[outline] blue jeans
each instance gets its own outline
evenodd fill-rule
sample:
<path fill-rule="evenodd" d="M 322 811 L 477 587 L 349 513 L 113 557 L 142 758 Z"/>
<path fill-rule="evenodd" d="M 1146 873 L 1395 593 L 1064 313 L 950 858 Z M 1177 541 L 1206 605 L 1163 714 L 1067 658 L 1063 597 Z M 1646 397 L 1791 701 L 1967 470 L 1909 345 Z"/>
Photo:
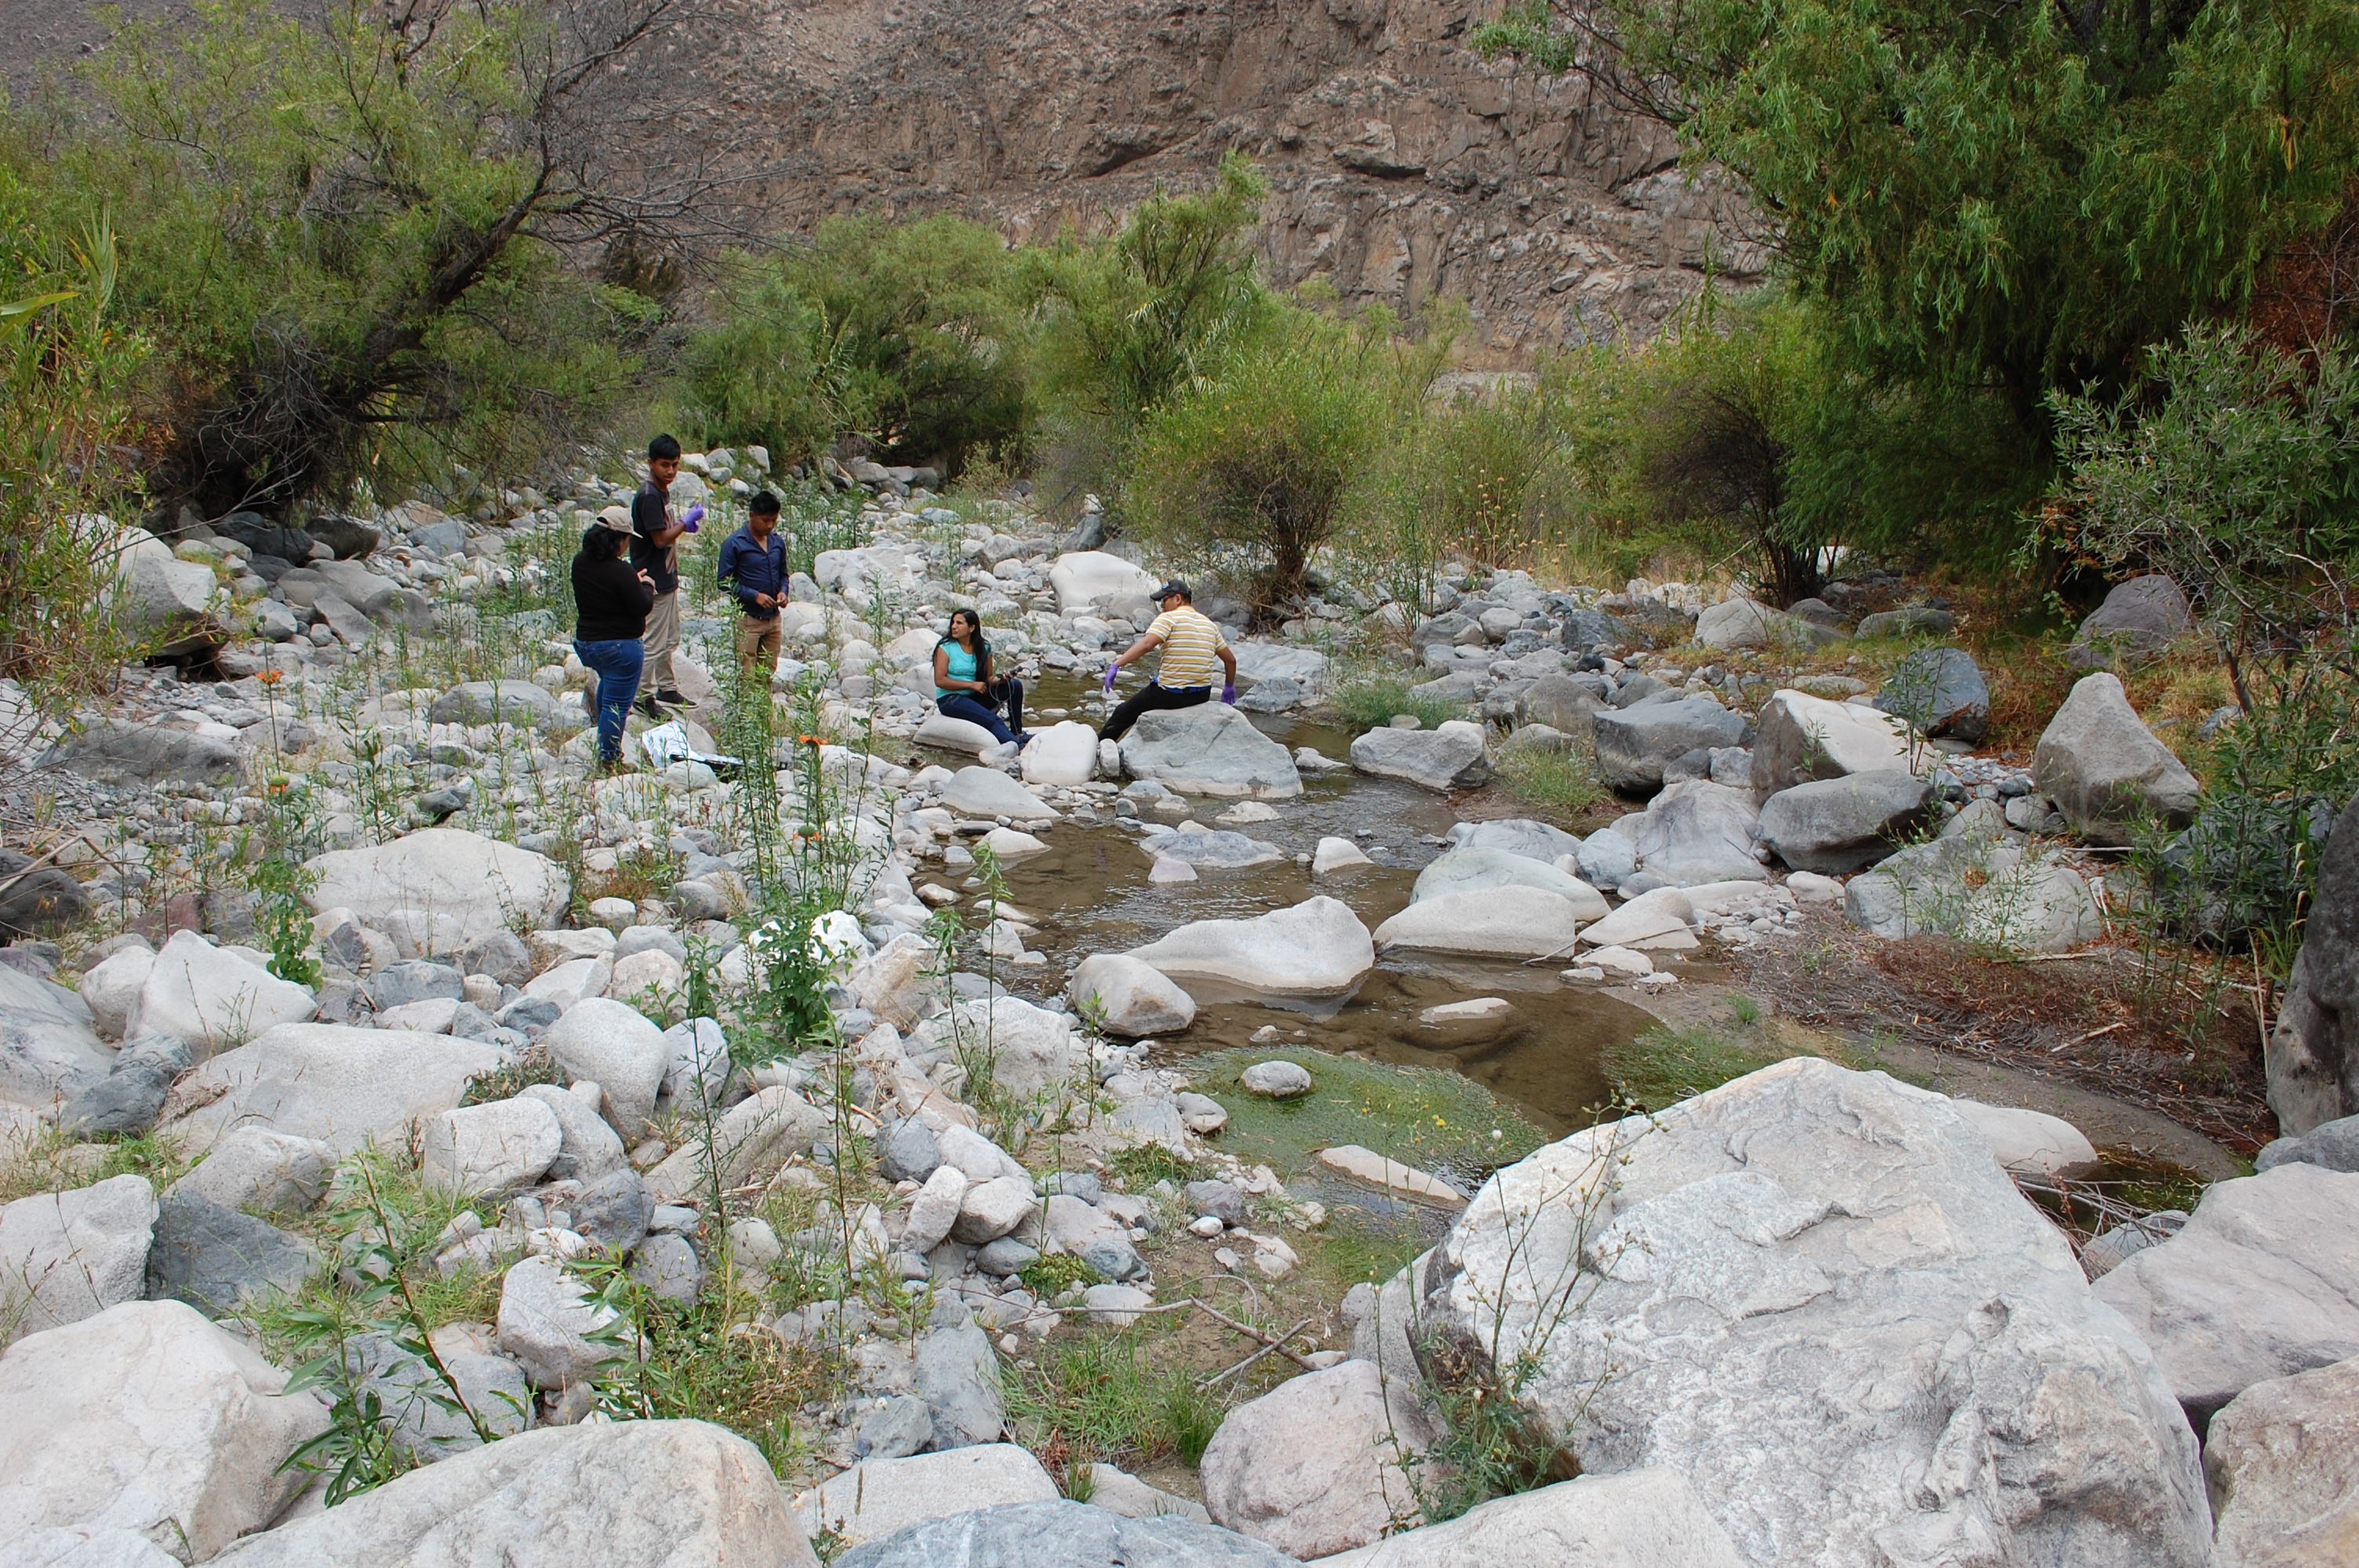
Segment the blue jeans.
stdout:
<path fill-rule="evenodd" d="M 998 742 L 1005 744 L 1016 741 L 1017 737 L 994 708 L 973 693 L 958 692 L 937 696 L 938 709 L 945 716 L 964 720 L 980 726 L 991 732 Z M 1020 685 L 1012 680 L 1008 683 L 1014 694 L 1012 705 L 1016 707 L 1017 719 L 1020 723 L 1021 708 Z"/>
<path fill-rule="evenodd" d="M 574 652 L 585 666 L 598 675 L 594 709 L 600 760 L 611 763 L 619 759 L 629 710 L 638 690 L 644 662 L 644 644 L 638 638 L 588 642 L 574 640 Z"/>

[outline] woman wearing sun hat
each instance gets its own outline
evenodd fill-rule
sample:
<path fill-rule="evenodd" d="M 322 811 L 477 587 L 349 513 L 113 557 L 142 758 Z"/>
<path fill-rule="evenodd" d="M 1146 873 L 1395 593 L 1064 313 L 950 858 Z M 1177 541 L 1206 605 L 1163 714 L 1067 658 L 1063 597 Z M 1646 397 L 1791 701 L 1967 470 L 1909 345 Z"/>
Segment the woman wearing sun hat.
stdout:
<path fill-rule="evenodd" d="M 618 504 L 603 510 L 582 535 L 581 549 L 571 563 L 571 582 L 577 607 L 576 655 L 597 678 L 584 703 L 595 720 L 600 764 L 609 770 L 620 767 L 625 727 L 640 682 L 645 659 L 642 637 L 657 594 L 648 572 L 635 568 L 622 555 L 635 535 L 630 512 Z"/>

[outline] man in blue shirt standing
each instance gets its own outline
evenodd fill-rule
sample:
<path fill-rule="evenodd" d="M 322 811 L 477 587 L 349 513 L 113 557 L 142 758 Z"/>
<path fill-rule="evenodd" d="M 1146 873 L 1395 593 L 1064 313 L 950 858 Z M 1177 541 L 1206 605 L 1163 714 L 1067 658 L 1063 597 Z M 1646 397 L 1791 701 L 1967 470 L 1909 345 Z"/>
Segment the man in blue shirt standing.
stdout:
<path fill-rule="evenodd" d="M 722 585 L 734 587 L 743 614 L 735 638 L 735 649 L 742 665 L 749 673 L 758 665 L 766 681 L 776 670 L 781 645 L 780 607 L 788 599 L 788 571 L 784 539 L 776 532 L 781 507 L 776 496 L 764 490 L 749 502 L 747 524 L 725 539 L 719 555 L 718 579 Z"/>

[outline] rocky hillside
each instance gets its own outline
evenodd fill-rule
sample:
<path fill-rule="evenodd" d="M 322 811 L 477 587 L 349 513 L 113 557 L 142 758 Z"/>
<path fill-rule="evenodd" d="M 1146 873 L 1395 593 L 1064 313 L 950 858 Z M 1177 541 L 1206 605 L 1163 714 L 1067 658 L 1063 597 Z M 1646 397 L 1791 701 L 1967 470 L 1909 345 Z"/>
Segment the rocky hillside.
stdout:
<path fill-rule="evenodd" d="M 1198 186 L 1232 147 L 1258 159 L 1275 183 L 1262 240 L 1272 279 L 1287 286 L 1323 276 L 1345 296 L 1409 309 L 1438 295 L 1466 298 L 1487 344 L 1502 352 L 1648 329 L 1698 286 L 1707 263 L 1739 277 L 1758 271 L 1762 256 L 1722 202 L 1681 176 L 1669 134 L 1596 102 L 1581 81 L 1549 81 L 1466 51 L 1462 38 L 1485 8 L 1459 0 L 1254 0 L 1179 5 L 1134 0 L 741 0 L 746 20 L 715 115 L 756 114 L 777 125 L 777 200 L 796 226 L 853 210 L 964 211 L 1023 238 L 1103 223 L 1157 188 Z"/>

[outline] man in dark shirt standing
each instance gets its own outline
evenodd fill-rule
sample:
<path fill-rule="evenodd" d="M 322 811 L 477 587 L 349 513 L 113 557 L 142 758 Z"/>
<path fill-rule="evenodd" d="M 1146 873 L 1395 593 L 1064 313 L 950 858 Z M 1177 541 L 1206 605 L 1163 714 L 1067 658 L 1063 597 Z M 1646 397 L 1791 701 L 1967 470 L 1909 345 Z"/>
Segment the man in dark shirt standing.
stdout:
<path fill-rule="evenodd" d="M 784 539 L 776 532 L 781 508 L 777 497 L 766 490 L 750 498 L 746 525 L 731 535 L 720 549 L 717 578 L 722 584 L 734 587 L 744 615 L 734 643 L 741 663 L 749 673 L 759 667 L 766 680 L 775 672 L 782 645 L 780 607 L 788 596 Z"/>
<path fill-rule="evenodd" d="M 656 588 L 656 600 L 647 616 L 644 636 L 645 667 L 639 708 L 651 718 L 662 717 L 658 705 L 683 706 L 686 700 L 677 687 L 672 661 L 679 641 L 677 541 L 688 529 L 672 516 L 668 494 L 680 469 L 681 447 L 669 433 L 657 436 L 648 445 L 648 478 L 633 498 L 631 560 L 634 568 L 646 573 Z"/>

